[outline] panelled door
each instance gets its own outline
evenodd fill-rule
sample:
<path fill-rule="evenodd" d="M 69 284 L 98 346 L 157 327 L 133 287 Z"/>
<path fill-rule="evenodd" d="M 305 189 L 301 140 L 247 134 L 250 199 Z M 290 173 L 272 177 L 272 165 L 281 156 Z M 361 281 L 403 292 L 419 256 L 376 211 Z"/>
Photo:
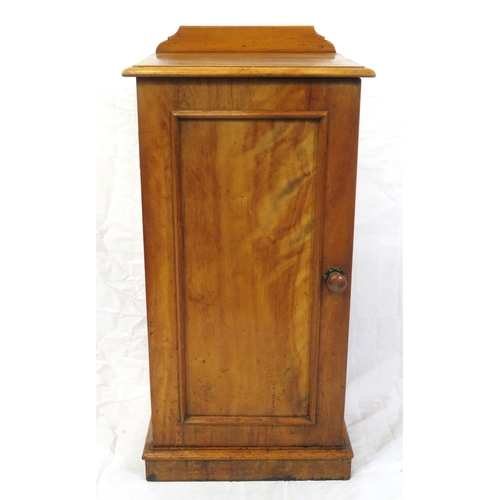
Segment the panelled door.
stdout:
<path fill-rule="evenodd" d="M 270 79 L 265 78 L 193 79 L 138 78 L 139 128 L 162 132 L 141 135 L 141 163 L 151 374 L 153 447 L 237 447 L 344 446 L 342 439 L 356 165 L 360 80 Z M 324 272 L 337 267 L 348 287 L 342 291 L 330 291 L 324 280 Z"/>

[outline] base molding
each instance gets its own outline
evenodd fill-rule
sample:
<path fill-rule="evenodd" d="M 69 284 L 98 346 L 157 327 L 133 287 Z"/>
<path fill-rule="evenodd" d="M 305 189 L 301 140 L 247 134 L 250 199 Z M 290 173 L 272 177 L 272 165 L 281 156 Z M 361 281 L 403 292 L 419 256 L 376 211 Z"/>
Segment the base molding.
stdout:
<path fill-rule="evenodd" d="M 270 480 L 346 480 L 350 478 L 351 468 L 351 461 L 353 454 L 347 431 L 344 425 L 344 448 L 296 447 L 280 448 L 153 448 L 151 427 L 150 425 L 143 456 L 146 467 L 146 477 L 148 481 L 247 481 Z"/>

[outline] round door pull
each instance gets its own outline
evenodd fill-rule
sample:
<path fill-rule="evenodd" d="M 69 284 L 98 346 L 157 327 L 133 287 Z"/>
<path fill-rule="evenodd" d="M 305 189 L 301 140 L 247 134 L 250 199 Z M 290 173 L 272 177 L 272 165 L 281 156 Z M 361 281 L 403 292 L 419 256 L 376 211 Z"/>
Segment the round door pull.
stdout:
<path fill-rule="evenodd" d="M 345 272 L 339 268 L 335 267 L 327 270 L 323 275 L 323 280 L 327 287 L 330 291 L 338 293 L 342 292 L 346 289 L 347 285 L 347 278 Z"/>

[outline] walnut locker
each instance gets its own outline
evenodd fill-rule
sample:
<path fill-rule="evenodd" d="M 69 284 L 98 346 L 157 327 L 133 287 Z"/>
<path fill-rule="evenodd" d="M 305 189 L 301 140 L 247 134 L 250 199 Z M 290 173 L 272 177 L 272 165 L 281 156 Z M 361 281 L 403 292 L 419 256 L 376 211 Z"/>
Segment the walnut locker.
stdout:
<path fill-rule="evenodd" d="M 122 73 L 137 78 L 137 90 L 152 415 L 144 453 L 148 481 L 212 480 L 349 479 L 352 451 L 344 421 L 344 409 L 361 77 L 373 77 L 374 72 L 337 54 L 333 45 L 309 27 L 181 27 L 177 33 L 158 46 L 155 54 Z"/>

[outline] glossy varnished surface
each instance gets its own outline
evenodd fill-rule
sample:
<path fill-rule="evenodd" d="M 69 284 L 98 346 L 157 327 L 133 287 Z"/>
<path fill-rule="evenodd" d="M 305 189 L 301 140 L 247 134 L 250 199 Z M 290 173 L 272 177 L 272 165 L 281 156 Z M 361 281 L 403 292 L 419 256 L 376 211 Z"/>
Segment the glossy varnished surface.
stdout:
<path fill-rule="evenodd" d="M 351 474 L 351 461 L 353 453 L 345 425 L 343 430 L 344 444 L 341 448 L 309 447 L 263 448 L 259 447 L 245 448 L 202 448 L 198 447 L 154 448 L 152 444 L 152 434 L 150 426 L 142 458 L 146 461 L 146 477 L 148 481 L 180 481 L 195 480 L 199 481 L 216 480 L 232 481 L 265 480 L 300 480 L 349 479 Z"/>
<path fill-rule="evenodd" d="M 333 44 L 317 33 L 313 26 L 181 26 L 175 34 L 157 46 L 156 53 L 189 52 L 282 52 L 286 53 L 303 52 L 336 52 Z"/>
<path fill-rule="evenodd" d="M 268 76 L 283 77 L 334 77 L 338 78 L 369 77 L 375 76 L 375 72 L 336 53 L 207 53 L 166 53 L 152 55 L 123 72 L 123 76 L 140 76 L 144 77 L 165 76 L 232 76 L 236 77 L 253 76 L 264 77 Z"/>
<path fill-rule="evenodd" d="M 157 47 L 156 53 L 124 71 L 123 76 L 153 77 L 157 76 L 182 77 L 218 76 L 235 77 L 255 76 L 264 77 L 333 77 L 337 78 L 370 77 L 375 76 L 375 72 L 337 53 L 332 43 L 317 34 L 312 26 L 291 26 L 271 27 L 265 26 L 213 27 L 180 27 L 178 32 Z"/>
<path fill-rule="evenodd" d="M 189 422 L 220 423 L 216 416 L 225 416 L 224 423 L 297 423 L 303 425 L 314 419 L 314 394 L 310 394 L 316 374 L 315 358 L 311 361 L 311 343 L 317 344 L 318 262 L 318 246 L 322 222 L 321 191 L 324 186 L 324 164 L 318 166 L 317 153 L 319 140 L 324 140 L 326 112 L 271 113 L 267 112 L 174 112 L 175 133 L 179 144 L 174 166 L 178 179 L 178 229 L 179 259 L 183 270 L 179 284 L 185 341 L 185 415 Z"/>
<path fill-rule="evenodd" d="M 332 294 L 320 281 L 323 271 L 337 264 L 350 276 L 351 263 L 359 92 L 359 80 L 330 81 L 266 79 L 160 79 L 138 79 L 139 118 L 151 380 L 153 441 L 155 446 L 342 446 L 346 356 L 349 307 L 349 288 L 341 294 Z M 254 419 L 303 418 L 306 394 L 315 410 L 314 425 L 309 422 L 264 422 Z M 213 118 L 217 112 L 224 116 L 229 112 L 255 115 L 246 119 Z M 256 264 L 241 272 L 251 255 L 247 244 L 256 245 Z M 283 145 L 292 139 L 301 153 L 294 158 Z M 304 292 L 317 295 L 297 302 L 296 285 Z M 290 391 L 287 401 L 275 403 L 279 390 Z M 215 215 L 227 226 L 218 238 Z M 225 292 L 221 283 L 207 283 L 223 277 L 232 293 Z M 212 306 L 206 290 L 218 295 L 219 304 Z M 287 314 L 295 315 L 298 326 L 291 328 Z M 253 207 L 255 220 L 249 219 L 244 207 Z M 266 135 L 284 140 L 282 146 L 266 139 Z M 271 317 L 277 312 L 279 321 L 267 329 Z M 263 177 L 257 175 L 256 160 L 260 158 Z M 325 165 L 323 181 L 318 176 L 318 165 Z M 287 235 L 292 243 L 288 258 L 285 243 Z M 238 240 L 231 240 L 229 228 L 233 225 Z M 217 139 L 216 130 L 233 133 Z M 277 116 L 256 119 L 263 111 Z M 280 342 L 288 358 L 279 357 Z M 216 382 L 219 394 L 206 387 Z M 197 121 L 196 113 L 213 115 Z M 315 330 L 319 334 L 317 350 L 314 344 Z M 235 356 L 243 356 L 240 371 Z M 247 327 L 250 337 L 239 337 Z M 280 367 L 290 369 L 288 374 L 281 374 Z M 318 367 L 312 379 L 310 367 Z M 224 251 L 224 261 L 215 255 Z M 211 423 L 202 419 L 210 415 Z"/>
<path fill-rule="evenodd" d="M 181 27 L 177 33 L 159 45 L 156 54 L 123 72 L 124 76 L 138 76 L 137 83 L 152 414 L 144 455 L 148 480 L 176 480 L 349 479 L 352 452 L 344 422 L 344 409 L 360 87 L 360 76 L 374 76 L 374 72 L 337 54 L 333 45 L 309 27 Z M 324 271 L 336 269 L 339 274 L 323 282 Z"/>

